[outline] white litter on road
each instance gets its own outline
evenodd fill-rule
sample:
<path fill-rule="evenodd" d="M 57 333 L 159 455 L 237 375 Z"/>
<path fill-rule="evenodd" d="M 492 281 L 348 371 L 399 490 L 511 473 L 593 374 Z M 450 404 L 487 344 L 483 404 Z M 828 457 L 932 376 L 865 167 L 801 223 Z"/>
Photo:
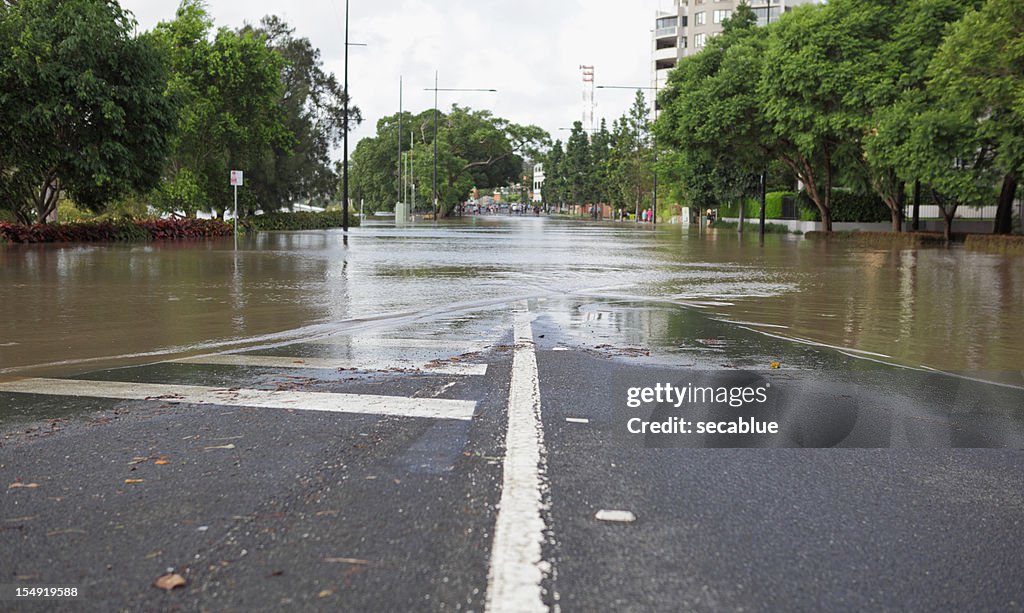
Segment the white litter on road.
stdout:
<path fill-rule="evenodd" d="M 600 521 L 623 523 L 631 523 L 637 521 L 635 516 L 631 511 L 615 510 L 600 510 L 596 513 L 595 518 Z"/>
<path fill-rule="evenodd" d="M 589 424 L 591 420 L 584 418 L 566 418 L 566 422 L 570 423 L 581 424 Z"/>

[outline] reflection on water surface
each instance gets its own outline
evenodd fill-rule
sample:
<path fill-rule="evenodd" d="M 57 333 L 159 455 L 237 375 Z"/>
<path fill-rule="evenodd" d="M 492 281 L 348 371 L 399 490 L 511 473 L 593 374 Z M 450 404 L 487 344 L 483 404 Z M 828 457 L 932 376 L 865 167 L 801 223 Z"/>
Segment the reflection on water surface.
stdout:
<path fill-rule="evenodd" d="M 56 372 L 83 371 L 82 359 L 92 366 L 118 363 L 112 358 L 157 352 L 174 354 L 247 342 L 291 338 L 352 328 L 400 315 L 437 316 L 531 296 L 565 295 L 686 305 L 723 320 L 770 325 L 761 331 L 880 354 L 890 361 L 954 371 L 1019 372 L 1024 361 L 1024 258 L 972 253 L 957 248 L 887 249 L 854 247 L 773 235 L 762 248 L 753 235 L 742 241 L 730 232 L 682 232 L 679 227 L 642 228 L 632 224 L 587 224 L 531 217 L 474 219 L 406 228 L 370 225 L 353 231 L 346 247 L 339 232 L 265 233 L 242 242 L 236 254 L 230 241 L 177 244 L 0 247 L 0 370 L 65 362 Z"/>

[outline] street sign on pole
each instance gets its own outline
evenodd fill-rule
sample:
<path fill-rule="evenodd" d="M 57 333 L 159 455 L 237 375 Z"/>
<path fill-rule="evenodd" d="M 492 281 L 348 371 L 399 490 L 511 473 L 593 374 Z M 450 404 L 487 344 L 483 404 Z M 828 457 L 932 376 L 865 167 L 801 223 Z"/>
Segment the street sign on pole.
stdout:
<path fill-rule="evenodd" d="M 238 235 L 238 187 L 243 185 L 243 171 L 239 170 L 230 170 L 230 185 L 233 186 L 234 194 L 234 236 L 235 248 L 237 251 Z"/>

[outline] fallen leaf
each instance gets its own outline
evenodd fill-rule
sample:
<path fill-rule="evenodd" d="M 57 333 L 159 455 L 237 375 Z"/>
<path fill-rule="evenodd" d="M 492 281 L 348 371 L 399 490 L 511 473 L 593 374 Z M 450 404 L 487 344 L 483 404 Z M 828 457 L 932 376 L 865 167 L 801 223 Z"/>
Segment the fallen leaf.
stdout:
<path fill-rule="evenodd" d="M 126 484 L 136 484 L 143 483 L 145 479 L 127 479 L 123 482 Z"/>
<path fill-rule="evenodd" d="M 149 460 L 149 458 L 147 457 L 135 457 L 127 464 L 131 465 L 140 464 L 145 462 Z"/>
<path fill-rule="evenodd" d="M 332 595 L 334 591 L 328 590 L 322 590 L 322 591 L 318 593 L 318 597 L 321 598 L 326 598 Z"/>
<path fill-rule="evenodd" d="M 231 450 L 236 448 L 234 444 L 226 444 L 228 445 L 216 446 L 208 447 L 204 448 L 205 451 L 214 450 Z"/>
<path fill-rule="evenodd" d="M 8 489 L 15 489 L 19 488 L 34 489 L 40 486 L 36 483 L 25 483 L 17 482 L 10 485 Z"/>
<path fill-rule="evenodd" d="M 164 458 L 161 458 L 154 461 L 155 466 L 156 465 L 167 465 L 172 463 L 168 460 Z"/>
<path fill-rule="evenodd" d="M 770 366 L 772 370 L 773 369 L 780 369 L 781 367 L 781 363 L 779 362 L 772 362 Z"/>
<path fill-rule="evenodd" d="M 186 586 L 186 581 L 180 574 L 166 574 L 157 578 L 152 585 L 158 589 L 162 589 L 166 591 L 170 591 L 176 588 Z"/>

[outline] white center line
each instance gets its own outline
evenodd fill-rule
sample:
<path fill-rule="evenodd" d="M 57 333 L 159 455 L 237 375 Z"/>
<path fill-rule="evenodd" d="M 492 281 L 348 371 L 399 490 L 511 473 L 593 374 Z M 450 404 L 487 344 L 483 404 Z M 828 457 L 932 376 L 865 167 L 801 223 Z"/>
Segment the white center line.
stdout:
<path fill-rule="evenodd" d="M 471 420 L 477 404 L 473 401 L 332 393 L 218 388 L 194 386 L 56 379 L 26 379 L 0 385 L 0 392 L 39 394 L 44 395 L 157 401 L 171 403 L 333 412 L 441 419 Z"/>
<path fill-rule="evenodd" d="M 336 370 L 341 369 L 367 371 L 412 370 L 429 373 L 462 376 L 481 376 L 486 374 L 487 364 L 466 364 L 440 361 L 431 363 L 416 362 L 405 360 L 355 360 L 308 357 L 287 357 L 241 354 L 219 354 L 174 360 L 171 363 L 206 365 L 225 365 L 274 368 L 319 369 L 327 369 Z"/>
<path fill-rule="evenodd" d="M 543 503 L 542 476 L 544 470 L 543 431 L 541 417 L 539 378 L 530 314 L 526 303 L 522 303 L 515 314 L 513 364 L 509 403 L 502 489 L 491 554 L 486 607 L 487 611 L 523 613 L 548 610 L 543 601 L 541 585 L 545 574 L 542 552 L 545 524 L 542 514 Z"/>

